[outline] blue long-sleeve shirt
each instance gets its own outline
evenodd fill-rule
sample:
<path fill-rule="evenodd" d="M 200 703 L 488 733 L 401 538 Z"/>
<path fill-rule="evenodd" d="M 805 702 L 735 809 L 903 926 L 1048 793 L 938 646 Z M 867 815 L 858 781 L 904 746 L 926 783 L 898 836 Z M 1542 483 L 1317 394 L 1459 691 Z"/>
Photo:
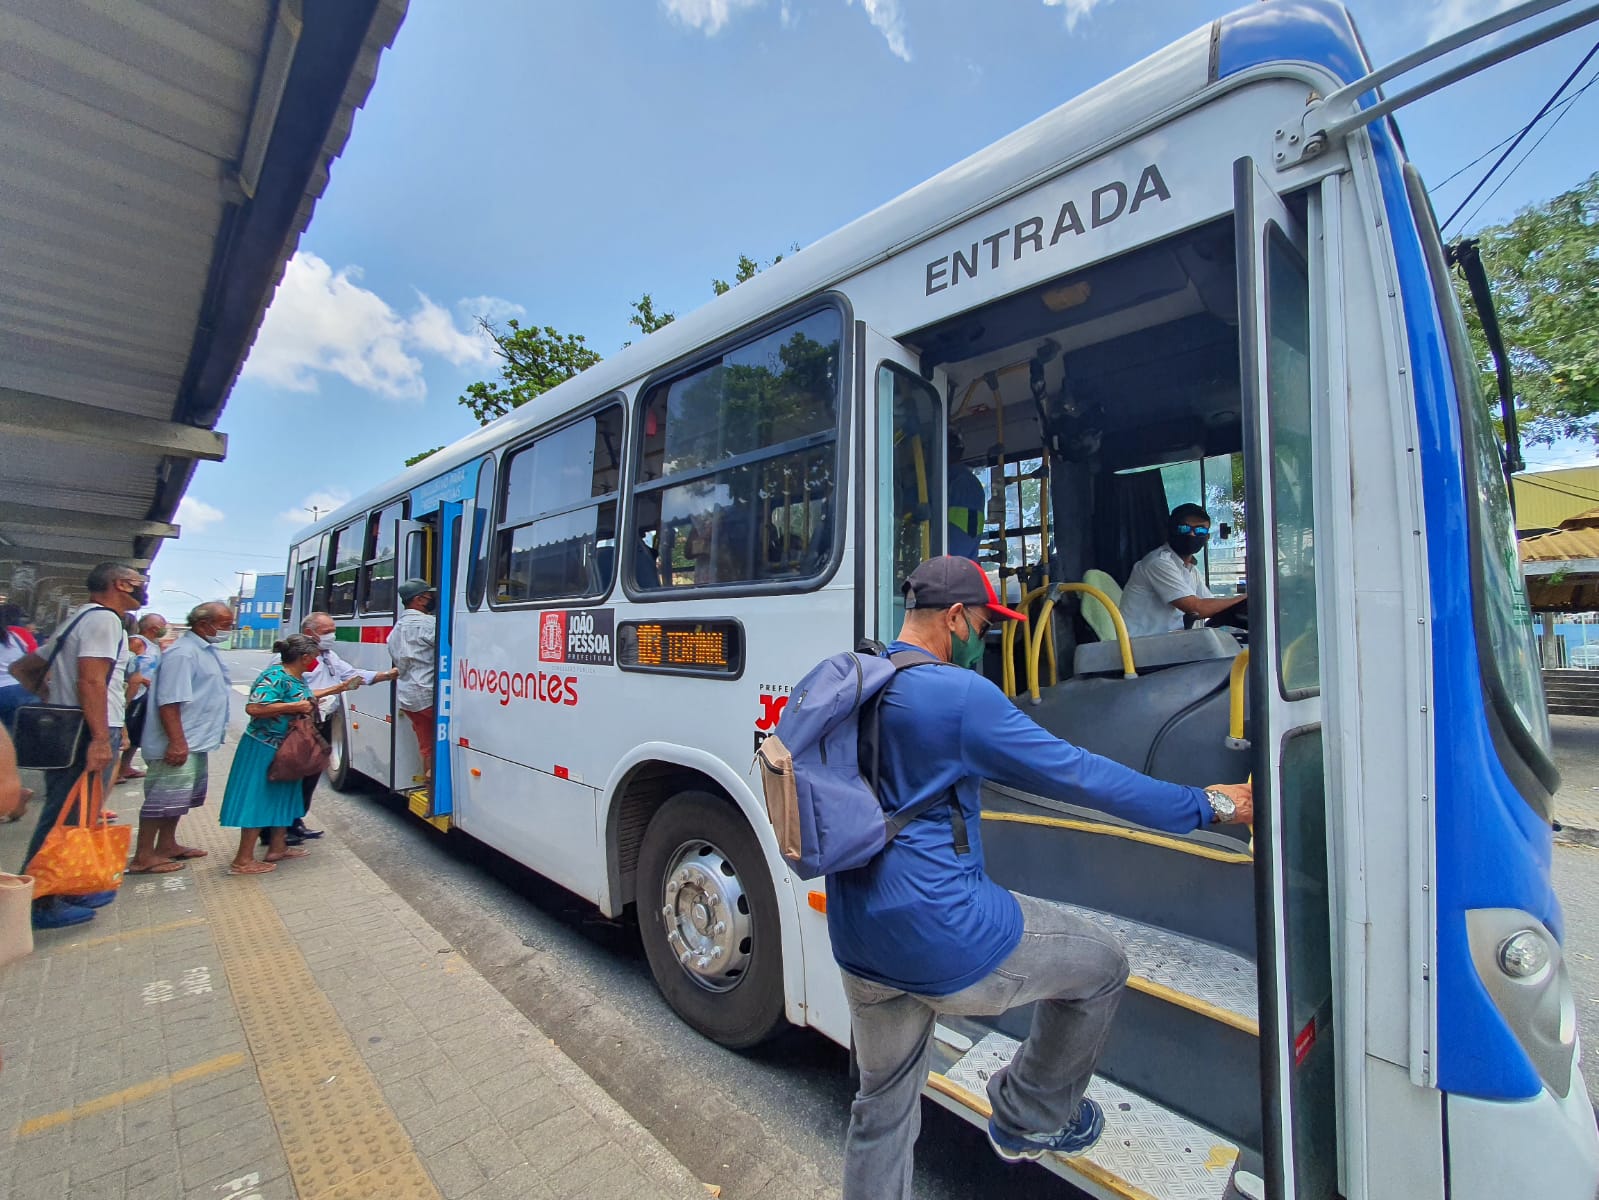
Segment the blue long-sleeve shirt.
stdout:
<path fill-rule="evenodd" d="M 981 783 L 986 779 L 1054 799 L 1097 808 L 1148 827 L 1186 833 L 1209 821 L 1210 807 L 1201 788 L 1158 781 L 1054 737 L 1019 710 L 997 687 L 976 672 L 928 664 L 901 670 L 881 701 L 881 801 L 890 813 L 954 789 L 965 817 L 970 854 L 955 853 L 950 805 L 938 804 L 916 818 L 868 865 L 828 877 L 828 918 L 835 961 L 849 973 L 903 990 L 933 996 L 949 995 L 982 979 L 1006 958 L 1021 939 L 1023 918 L 1012 894 L 986 876 L 981 835 Z M 914 648 L 896 641 L 894 651 Z"/>

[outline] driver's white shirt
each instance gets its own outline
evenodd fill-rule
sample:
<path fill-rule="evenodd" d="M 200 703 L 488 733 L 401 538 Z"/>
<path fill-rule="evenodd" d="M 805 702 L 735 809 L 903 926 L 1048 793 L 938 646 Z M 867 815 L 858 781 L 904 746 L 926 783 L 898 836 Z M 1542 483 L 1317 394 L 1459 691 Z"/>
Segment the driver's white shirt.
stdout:
<path fill-rule="evenodd" d="M 1123 590 L 1119 607 L 1130 637 L 1151 636 L 1183 629 L 1183 613 L 1172 605 L 1174 601 L 1187 597 L 1210 598 L 1213 594 L 1204 581 L 1196 565 L 1190 565 L 1168 545 L 1164 544 L 1145 556 L 1135 565 Z"/>

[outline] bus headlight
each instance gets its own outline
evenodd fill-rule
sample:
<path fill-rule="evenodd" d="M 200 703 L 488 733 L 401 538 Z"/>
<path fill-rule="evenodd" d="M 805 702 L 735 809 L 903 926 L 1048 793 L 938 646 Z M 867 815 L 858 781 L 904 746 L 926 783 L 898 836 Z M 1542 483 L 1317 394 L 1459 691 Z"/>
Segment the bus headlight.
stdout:
<path fill-rule="evenodd" d="M 1519 980 L 1529 980 L 1544 972 L 1551 962 L 1548 948 L 1538 934 L 1531 930 L 1523 930 L 1502 941 L 1498 950 L 1498 965 L 1506 975 Z"/>
<path fill-rule="evenodd" d="M 1574 1071 L 1576 1043 L 1575 1003 L 1559 943 L 1537 918 L 1519 909 L 1496 908 L 1467 910 L 1466 927 L 1474 966 L 1494 1003 L 1545 1084 L 1555 1095 L 1564 1098 L 1569 1092 Z"/>

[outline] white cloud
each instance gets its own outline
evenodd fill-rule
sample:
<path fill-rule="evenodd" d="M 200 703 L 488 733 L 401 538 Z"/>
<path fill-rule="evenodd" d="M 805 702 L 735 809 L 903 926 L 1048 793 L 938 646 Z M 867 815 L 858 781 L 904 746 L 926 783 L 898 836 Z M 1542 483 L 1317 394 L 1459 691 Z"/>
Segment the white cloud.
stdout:
<path fill-rule="evenodd" d="M 477 318 L 481 317 L 492 323 L 500 323 L 510 317 L 523 317 L 527 313 L 523 306 L 499 297 L 485 295 L 464 298 L 457 302 L 456 309 L 463 319 L 475 325 Z"/>
<path fill-rule="evenodd" d="M 181 500 L 176 511 L 175 522 L 182 527 L 185 534 L 196 534 L 223 520 L 225 515 L 221 510 L 203 502 L 190 495 L 185 495 Z"/>
<path fill-rule="evenodd" d="M 468 321 L 463 328 L 449 310 L 418 291 L 416 311 L 404 317 L 375 292 L 360 286 L 361 269 L 351 265 L 336 271 L 317 255 L 301 251 L 291 259 L 242 374 L 290 391 L 316 392 L 319 374 L 335 374 L 362 388 L 393 399 L 419 401 L 426 395 L 421 353 L 441 357 L 458 366 L 490 363 L 493 358 L 493 343 Z M 463 302 L 502 315 L 520 311 L 520 307 L 494 297 L 477 297 Z"/>
<path fill-rule="evenodd" d="M 884 36 L 892 53 L 904 61 L 909 62 L 912 56 L 906 41 L 903 15 L 900 10 L 899 0 L 859 0 L 872 25 Z M 846 0 L 848 4 L 855 0 Z"/>
<path fill-rule="evenodd" d="M 1498 13 L 1510 7 L 1517 0 L 1434 0 L 1429 13 L 1429 40 L 1436 40 Z"/>
<path fill-rule="evenodd" d="M 1091 14 L 1093 10 L 1109 0 L 1044 0 L 1045 5 L 1051 7 L 1063 7 L 1065 11 L 1067 32 L 1073 32 L 1077 24 L 1082 18 Z"/>
<path fill-rule="evenodd" d="M 736 10 L 760 7 L 766 0 L 660 0 L 671 16 L 692 28 L 705 30 L 708 35 L 714 35 L 726 25 Z"/>
<path fill-rule="evenodd" d="M 351 495 L 347 489 L 336 487 L 315 490 L 305 497 L 299 505 L 285 510 L 278 514 L 278 520 L 284 523 L 297 526 L 308 525 L 350 501 Z"/>

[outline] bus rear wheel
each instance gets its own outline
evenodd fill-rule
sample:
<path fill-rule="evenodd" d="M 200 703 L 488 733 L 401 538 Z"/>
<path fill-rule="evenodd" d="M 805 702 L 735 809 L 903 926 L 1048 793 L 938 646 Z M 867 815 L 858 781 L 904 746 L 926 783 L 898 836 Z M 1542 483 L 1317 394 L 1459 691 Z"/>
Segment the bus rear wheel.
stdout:
<path fill-rule="evenodd" d="M 742 816 L 726 801 L 704 792 L 684 792 L 672 798 L 652 817 L 640 849 L 637 895 L 638 918 L 643 944 L 655 981 L 670 1005 L 689 1025 L 716 1042 L 733 1049 L 745 1049 L 768 1039 L 785 1024 L 780 928 L 774 887 L 760 845 Z"/>
<path fill-rule="evenodd" d="M 330 720 L 328 737 L 330 752 L 326 773 L 327 780 L 334 789 L 341 792 L 349 790 L 353 773 L 350 766 L 349 741 L 344 712 L 340 709 L 335 711 Z"/>

